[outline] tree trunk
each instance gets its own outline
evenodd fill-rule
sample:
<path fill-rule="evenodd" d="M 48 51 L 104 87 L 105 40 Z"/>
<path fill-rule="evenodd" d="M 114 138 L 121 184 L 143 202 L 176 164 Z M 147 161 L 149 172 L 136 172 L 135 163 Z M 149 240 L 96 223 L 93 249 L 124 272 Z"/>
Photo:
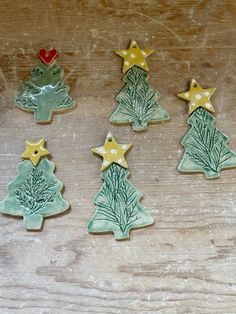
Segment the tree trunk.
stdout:
<path fill-rule="evenodd" d="M 36 214 L 32 214 L 34 215 L 27 215 L 23 217 L 23 219 L 24 225 L 27 230 L 37 230 L 41 229 L 43 222 L 43 216 Z"/>

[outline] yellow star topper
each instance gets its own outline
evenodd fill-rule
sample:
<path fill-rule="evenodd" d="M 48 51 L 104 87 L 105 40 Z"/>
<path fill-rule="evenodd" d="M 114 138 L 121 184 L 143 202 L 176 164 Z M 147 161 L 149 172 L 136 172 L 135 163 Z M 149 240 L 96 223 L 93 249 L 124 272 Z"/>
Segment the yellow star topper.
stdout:
<path fill-rule="evenodd" d="M 115 53 L 121 57 L 124 58 L 123 69 L 123 73 L 126 73 L 126 71 L 135 65 L 136 65 L 142 68 L 146 71 L 149 71 L 146 60 L 146 58 L 154 52 L 154 50 L 148 49 L 140 49 L 135 40 L 132 40 L 130 46 L 128 50 L 116 50 Z"/>
<path fill-rule="evenodd" d="M 26 149 L 21 156 L 24 159 L 30 159 L 34 166 L 36 166 L 41 158 L 41 157 L 49 154 L 49 153 L 44 146 L 45 144 L 45 143 L 44 139 L 42 139 L 35 143 L 32 143 L 28 141 L 26 141 Z"/>
<path fill-rule="evenodd" d="M 217 88 L 213 88 L 203 89 L 195 79 L 192 79 L 190 87 L 190 90 L 182 93 L 178 94 L 179 97 L 188 101 L 189 103 L 189 114 L 190 114 L 199 107 L 202 107 L 207 109 L 208 111 L 215 112 L 215 111 L 212 104 L 211 103 L 210 98 L 213 94 Z"/>
<path fill-rule="evenodd" d="M 92 152 L 99 155 L 103 157 L 103 163 L 101 169 L 101 171 L 105 170 L 110 164 L 115 163 L 125 168 L 128 168 L 128 165 L 125 159 L 125 154 L 132 146 L 132 144 L 118 144 L 115 140 L 111 133 L 109 132 L 106 138 L 104 146 L 99 147 L 95 148 L 92 149 Z"/>

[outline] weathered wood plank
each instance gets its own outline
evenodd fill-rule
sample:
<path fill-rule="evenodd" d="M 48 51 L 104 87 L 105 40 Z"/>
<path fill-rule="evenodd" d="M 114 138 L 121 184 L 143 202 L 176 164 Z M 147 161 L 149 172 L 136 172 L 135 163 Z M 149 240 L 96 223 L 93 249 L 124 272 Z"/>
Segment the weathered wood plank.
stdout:
<path fill-rule="evenodd" d="M 236 47 L 236 6 L 234 0 L 183 0 L 177 1 L 135 0 L 131 1 L 111 0 L 64 1 L 2 0 L 0 4 L 0 175 L 0 199 L 6 196 L 6 184 L 15 177 L 25 139 L 36 139 L 45 137 L 57 168 L 57 177 L 63 181 L 66 187 L 64 197 L 71 202 L 71 211 L 66 215 L 46 220 L 43 232 L 24 232 L 21 219 L 0 215 L 0 314 L 66 313 L 201 313 L 236 313 L 236 170 L 223 171 L 221 179 L 207 181 L 203 175 L 181 175 L 175 170 L 183 152 L 180 141 L 187 130 L 187 104 L 176 97 L 177 92 L 185 90 L 190 79 L 194 77 L 205 87 L 218 87 L 212 100 L 216 110 L 217 126 L 231 138 L 230 147 L 236 151 L 235 61 Z M 143 203 L 156 220 L 155 226 L 132 232 L 130 241 L 116 242 L 111 235 L 87 235 L 85 227 L 94 210 L 92 198 L 101 185 L 99 168 L 102 162 L 91 154 L 90 148 L 102 144 L 108 129 L 121 142 L 131 142 L 135 145 L 127 157 L 132 175 L 130 180 L 144 195 Z M 136 38 L 140 46 L 156 49 L 156 53 L 149 58 L 150 82 L 163 93 L 161 102 L 171 115 L 171 122 L 151 126 L 146 133 L 136 134 L 128 127 L 117 127 L 109 124 L 108 117 L 116 106 L 114 96 L 122 85 L 121 59 L 113 54 L 113 50 L 127 47 L 131 38 Z M 29 75 L 31 69 L 37 62 L 37 53 L 40 48 L 55 46 L 60 52 L 59 62 L 63 66 L 68 82 L 72 85 L 71 94 L 79 102 L 75 110 L 61 115 L 55 115 L 51 125 L 41 126 L 35 124 L 32 115 L 15 109 L 13 99 L 17 94 L 21 84 Z"/>

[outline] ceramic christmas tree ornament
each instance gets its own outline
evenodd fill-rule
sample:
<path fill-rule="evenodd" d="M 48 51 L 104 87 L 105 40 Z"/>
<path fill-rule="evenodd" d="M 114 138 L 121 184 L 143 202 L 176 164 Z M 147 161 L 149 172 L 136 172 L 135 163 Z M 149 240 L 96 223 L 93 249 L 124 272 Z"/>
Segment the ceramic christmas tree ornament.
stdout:
<path fill-rule="evenodd" d="M 69 208 L 69 204 L 62 197 L 61 192 L 63 185 L 54 174 L 55 165 L 46 158 L 49 153 L 44 146 L 44 141 L 42 138 L 39 142 L 35 143 L 26 142 L 26 149 L 22 155 L 22 159 L 26 159 L 17 166 L 18 175 L 16 177 L 8 186 L 8 195 L 0 204 L 0 212 L 11 215 L 18 216 L 23 216 L 24 227 L 28 230 L 38 230 L 42 228 L 44 217 L 52 216 L 65 211 Z"/>
<path fill-rule="evenodd" d="M 150 49 L 140 49 L 136 42 L 133 39 L 128 50 L 118 50 L 114 52 L 124 59 L 123 70 L 124 75 L 123 80 L 126 84 L 118 94 L 116 98 L 118 104 L 117 108 L 110 118 L 110 122 L 114 124 L 131 124 L 134 131 L 143 131 L 147 129 L 148 123 L 152 123 L 162 121 L 170 120 L 169 114 L 163 109 L 159 103 L 159 100 L 161 96 L 159 92 L 148 83 L 148 72 L 149 70 L 147 65 L 146 58 L 154 52 Z"/>
<path fill-rule="evenodd" d="M 39 57 L 41 61 L 38 65 L 34 67 L 31 73 L 32 75 L 31 79 L 24 83 L 20 95 L 15 99 L 16 105 L 19 108 L 30 112 L 34 112 L 35 121 L 38 123 L 47 123 L 51 122 L 53 113 L 56 112 L 61 112 L 71 108 L 75 105 L 75 101 L 68 94 L 70 87 L 62 78 L 63 76 L 63 70 L 56 61 L 59 53 L 54 49 L 48 51 L 42 48 L 39 52 Z"/>
<path fill-rule="evenodd" d="M 204 89 L 199 85 L 197 81 L 193 79 L 190 86 L 190 90 L 186 92 L 178 94 L 179 97 L 188 101 L 189 103 L 189 112 L 190 116 L 188 122 L 191 127 L 187 134 L 184 137 L 181 143 L 184 146 L 185 150 L 184 154 L 178 168 L 179 172 L 204 172 L 207 179 L 216 178 L 220 176 L 220 169 L 236 167 L 236 153 L 230 150 L 227 144 L 229 139 L 229 138 L 218 129 L 214 125 L 215 118 L 210 112 L 214 113 L 214 109 L 211 103 L 210 98 L 215 91 L 215 88 Z"/>
<path fill-rule="evenodd" d="M 118 144 L 113 137 L 111 133 L 108 133 L 104 146 L 92 149 L 95 154 L 102 156 L 103 160 L 101 171 L 101 177 L 104 182 L 102 187 L 98 193 L 94 196 L 94 203 L 96 206 L 96 210 L 93 216 L 90 220 L 87 226 L 88 233 L 100 233 L 113 232 L 116 240 L 120 240 L 129 238 L 130 229 L 145 227 L 154 223 L 153 219 L 140 204 L 141 194 L 128 180 L 129 173 L 128 169 L 128 165 L 125 158 L 125 153 L 131 148 L 132 144 Z"/>

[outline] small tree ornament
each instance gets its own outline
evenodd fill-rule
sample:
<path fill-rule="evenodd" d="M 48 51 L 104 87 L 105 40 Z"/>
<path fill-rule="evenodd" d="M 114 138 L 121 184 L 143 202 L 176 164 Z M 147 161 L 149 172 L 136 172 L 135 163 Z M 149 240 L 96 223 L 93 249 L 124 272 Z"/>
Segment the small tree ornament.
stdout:
<path fill-rule="evenodd" d="M 94 196 L 94 202 L 96 206 L 96 210 L 93 216 L 90 220 L 87 226 L 88 233 L 98 233 L 113 232 L 116 240 L 120 240 L 129 238 L 129 233 L 130 229 L 144 227 L 148 226 L 154 223 L 153 219 L 140 204 L 141 193 L 128 181 L 129 171 L 127 170 L 128 166 L 124 156 L 127 151 L 131 148 L 132 144 L 118 144 L 113 137 L 111 133 L 108 133 L 104 146 L 92 149 L 93 152 L 103 157 L 103 163 L 101 169 L 102 172 L 101 177 L 104 182 L 102 187 L 98 193 Z"/>
<path fill-rule="evenodd" d="M 42 138 L 39 142 L 35 143 L 26 142 L 26 149 L 22 155 L 22 159 L 28 159 L 30 160 L 25 160 L 18 165 L 17 170 L 19 174 L 8 186 L 8 195 L 0 204 L 0 212 L 11 215 L 18 216 L 23 216 L 24 227 L 28 230 L 38 230 L 42 228 L 44 217 L 52 216 L 65 211 L 69 208 L 69 204 L 62 197 L 61 192 L 63 185 L 54 174 L 55 165 L 45 157 L 49 153 L 44 146 L 44 141 Z"/>
<path fill-rule="evenodd" d="M 54 49 L 48 51 L 42 48 L 39 52 L 39 57 L 41 61 L 38 65 L 34 67 L 31 73 L 32 75 L 31 79 L 24 83 L 20 95 L 15 100 L 17 108 L 31 112 L 34 112 L 35 121 L 38 123 L 47 123 L 51 122 L 53 113 L 56 112 L 61 112 L 69 109 L 75 105 L 75 102 L 68 94 L 70 87 L 62 78 L 63 76 L 63 69 L 57 64 L 56 59 L 58 56 L 58 52 Z"/>
<path fill-rule="evenodd" d="M 204 89 L 199 85 L 197 81 L 193 79 L 190 86 L 190 90 L 186 92 L 178 94 L 179 97 L 188 101 L 189 103 L 189 112 L 190 116 L 188 122 L 191 127 L 187 134 L 184 137 L 181 143 L 184 146 L 185 150 L 184 154 L 178 168 L 179 172 L 204 172 L 207 179 L 216 178 L 220 176 L 220 169 L 236 167 L 236 154 L 232 151 L 230 149 L 227 144 L 229 138 L 214 126 L 215 117 L 209 112 L 214 112 L 214 109 L 211 103 L 210 98 L 215 91 L 215 88 Z"/>
<path fill-rule="evenodd" d="M 149 70 L 146 62 L 146 58 L 153 53 L 153 50 L 147 49 L 140 49 L 134 39 L 132 41 L 128 50 L 118 50 L 114 52 L 123 58 L 124 58 L 123 71 L 124 75 L 123 80 L 126 84 L 116 97 L 118 104 L 117 108 L 110 118 L 110 122 L 114 124 L 131 124 L 134 131 L 143 131 L 147 129 L 148 123 L 152 123 L 160 121 L 166 121 L 170 119 L 169 114 L 160 106 L 159 101 L 161 94 L 148 83 L 148 72 Z"/>

